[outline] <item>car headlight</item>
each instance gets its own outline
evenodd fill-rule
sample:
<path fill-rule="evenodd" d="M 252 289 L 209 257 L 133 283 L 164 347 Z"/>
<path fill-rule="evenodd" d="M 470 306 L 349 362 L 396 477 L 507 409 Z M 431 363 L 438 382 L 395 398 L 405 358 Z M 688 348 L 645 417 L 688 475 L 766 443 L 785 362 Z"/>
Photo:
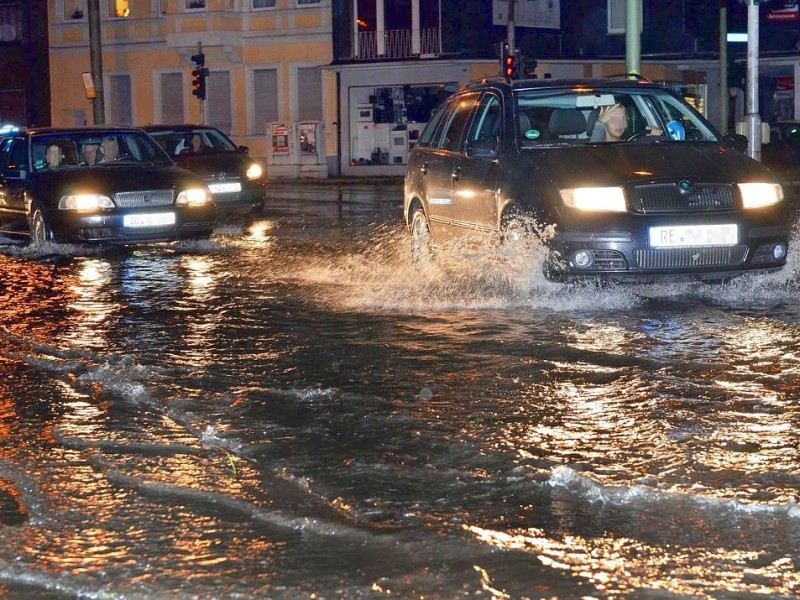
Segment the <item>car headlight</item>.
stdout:
<path fill-rule="evenodd" d="M 256 163 L 252 163 L 246 172 L 247 178 L 251 180 L 256 179 L 262 176 L 263 172 L 261 166 Z"/>
<path fill-rule="evenodd" d="M 583 188 L 564 189 L 560 190 L 561 197 L 565 205 L 579 210 L 588 211 L 598 211 L 627 212 L 624 190 L 619 187 L 587 187 Z"/>
<path fill-rule="evenodd" d="M 178 195 L 175 202 L 176 206 L 198 206 L 207 204 L 209 201 L 209 194 L 205 188 L 191 188 L 181 191 Z"/>
<path fill-rule="evenodd" d="M 100 194 L 79 194 L 75 195 L 69 195 L 61 197 L 58 206 L 59 210 L 71 210 L 87 212 L 104 208 L 113 208 L 114 204 L 110 197 Z"/>
<path fill-rule="evenodd" d="M 781 185 L 772 183 L 740 183 L 738 185 L 742 198 L 743 208 L 747 209 L 758 208 L 775 204 L 782 201 L 784 197 Z"/>

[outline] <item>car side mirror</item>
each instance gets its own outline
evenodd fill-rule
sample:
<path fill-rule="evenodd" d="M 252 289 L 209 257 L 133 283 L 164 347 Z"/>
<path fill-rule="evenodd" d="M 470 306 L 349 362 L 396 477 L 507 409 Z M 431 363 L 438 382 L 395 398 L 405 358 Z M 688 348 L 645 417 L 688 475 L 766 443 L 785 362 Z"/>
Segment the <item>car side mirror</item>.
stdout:
<path fill-rule="evenodd" d="M 738 151 L 742 153 L 746 153 L 748 145 L 748 139 L 745 135 L 734 133 L 730 133 L 723 136 L 723 140 L 724 140 L 726 144 L 731 146 Z"/>
<path fill-rule="evenodd" d="M 497 140 L 472 140 L 467 143 L 466 150 L 467 156 L 471 158 L 490 159 L 496 159 L 499 155 Z"/>
<path fill-rule="evenodd" d="M 239 153 L 243 154 L 247 154 L 249 153 L 249 149 L 247 146 L 241 145 L 237 147 Z"/>

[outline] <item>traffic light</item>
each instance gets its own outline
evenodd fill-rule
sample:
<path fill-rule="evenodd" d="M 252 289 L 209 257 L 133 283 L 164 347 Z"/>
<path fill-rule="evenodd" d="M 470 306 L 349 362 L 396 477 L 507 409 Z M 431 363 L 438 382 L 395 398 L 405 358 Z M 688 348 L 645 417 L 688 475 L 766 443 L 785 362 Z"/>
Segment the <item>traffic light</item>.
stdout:
<path fill-rule="evenodd" d="M 201 52 L 191 56 L 191 60 L 195 63 L 195 67 L 192 72 L 192 94 L 196 96 L 199 100 L 205 100 L 206 94 L 206 78 L 208 74 L 208 69 L 204 67 L 204 54 Z"/>
<path fill-rule="evenodd" d="M 516 79 L 518 76 L 516 60 L 515 56 L 511 54 L 506 54 L 504 58 L 503 71 L 504 77 L 508 79 Z"/>

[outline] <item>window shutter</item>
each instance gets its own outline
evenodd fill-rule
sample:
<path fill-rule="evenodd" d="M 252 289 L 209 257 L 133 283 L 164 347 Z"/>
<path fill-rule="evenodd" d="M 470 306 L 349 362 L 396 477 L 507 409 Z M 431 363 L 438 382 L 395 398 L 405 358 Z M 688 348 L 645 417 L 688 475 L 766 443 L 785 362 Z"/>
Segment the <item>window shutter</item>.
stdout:
<path fill-rule="evenodd" d="M 179 72 L 172 73 L 162 73 L 160 76 L 160 93 L 161 99 L 160 114 L 160 121 L 163 123 L 183 123 L 185 120 L 184 112 L 183 89 L 183 75 Z"/>
<path fill-rule="evenodd" d="M 108 108 L 107 112 L 109 116 L 108 122 L 111 124 L 122 125 L 132 125 L 131 82 L 131 77 L 127 74 L 116 74 L 109 77 L 110 88 L 107 103 Z"/>
<path fill-rule="evenodd" d="M 253 71 L 253 129 L 252 133 L 259 134 L 265 134 L 267 123 L 278 121 L 279 117 L 278 108 L 278 94 L 277 69 L 259 69 Z"/>
<path fill-rule="evenodd" d="M 206 82 L 206 89 L 207 123 L 212 126 L 216 127 L 225 133 L 230 134 L 232 130 L 232 114 L 230 84 L 230 73 L 227 71 L 213 71 L 209 73 Z"/>
<path fill-rule="evenodd" d="M 298 104 L 297 121 L 322 121 L 322 86 L 321 67 L 304 67 L 297 70 L 297 90 Z"/>

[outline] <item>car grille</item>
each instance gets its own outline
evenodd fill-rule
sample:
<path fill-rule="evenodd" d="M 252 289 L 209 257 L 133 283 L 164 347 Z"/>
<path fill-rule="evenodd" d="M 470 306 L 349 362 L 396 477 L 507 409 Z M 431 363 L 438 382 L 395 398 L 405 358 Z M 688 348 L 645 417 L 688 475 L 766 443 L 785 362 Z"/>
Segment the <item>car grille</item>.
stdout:
<path fill-rule="evenodd" d="M 146 206 L 158 206 L 171 205 L 173 202 L 173 190 L 152 190 L 150 191 L 121 192 L 114 194 L 114 199 L 117 205 L 122 208 L 130 208 Z"/>
<path fill-rule="evenodd" d="M 702 212 L 725 211 L 734 209 L 734 198 L 732 186 L 728 184 L 694 184 L 688 192 L 682 192 L 677 183 L 668 183 L 633 186 L 630 194 L 632 211 L 644 214 L 672 212 Z"/>
<path fill-rule="evenodd" d="M 653 270 L 660 269 L 675 269 L 705 267 L 719 267 L 736 266 L 742 263 L 747 255 L 748 245 L 734 245 L 728 246 L 694 248 L 640 249 L 634 251 L 635 258 L 640 268 Z"/>

